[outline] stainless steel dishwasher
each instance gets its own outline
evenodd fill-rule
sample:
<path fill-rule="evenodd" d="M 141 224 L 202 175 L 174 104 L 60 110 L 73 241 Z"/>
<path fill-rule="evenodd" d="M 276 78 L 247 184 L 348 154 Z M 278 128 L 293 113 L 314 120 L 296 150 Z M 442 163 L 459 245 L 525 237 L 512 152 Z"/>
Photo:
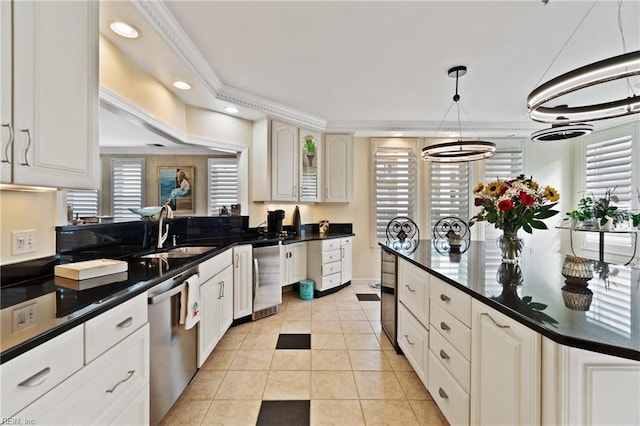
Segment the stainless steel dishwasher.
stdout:
<path fill-rule="evenodd" d="M 193 269 L 170 279 L 152 288 L 148 293 L 148 315 L 150 326 L 150 424 L 157 426 L 184 390 L 197 371 L 197 327 L 186 330 L 184 324 L 180 324 L 181 294 L 186 287 L 185 280 L 197 273 L 197 269 Z"/>

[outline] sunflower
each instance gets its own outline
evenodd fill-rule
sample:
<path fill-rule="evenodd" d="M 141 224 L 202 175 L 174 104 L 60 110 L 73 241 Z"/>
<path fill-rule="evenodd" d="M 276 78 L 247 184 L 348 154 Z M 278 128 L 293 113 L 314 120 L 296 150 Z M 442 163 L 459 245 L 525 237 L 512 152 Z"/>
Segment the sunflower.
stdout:
<path fill-rule="evenodd" d="M 537 191 L 539 187 L 539 184 L 536 182 L 532 180 L 530 182 L 530 186 L 535 190 Z"/>
<path fill-rule="evenodd" d="M 474 193 L 478 193 L 481 192 L 484 188 L 484 184 L 481 182 L 480 182 L 473 188 L 472 192 Z"/>
<path fill-rule="evenodd" d="M 494 181 L 494 182 L 489 183 L 484 190 L 485 194 L 489 196 L 495 196 L 500 195 L 500 191 L 502 186 L 502 182 L 498 181 Z"/>
<path fill-rule="evenodd" d="M 550 186 L 546 186 L 544 192 L 544 197 L 551 202 L 554 202 L 558 201 L 560 197 L 558 191 L 557 193 L 556 189 Z"/>

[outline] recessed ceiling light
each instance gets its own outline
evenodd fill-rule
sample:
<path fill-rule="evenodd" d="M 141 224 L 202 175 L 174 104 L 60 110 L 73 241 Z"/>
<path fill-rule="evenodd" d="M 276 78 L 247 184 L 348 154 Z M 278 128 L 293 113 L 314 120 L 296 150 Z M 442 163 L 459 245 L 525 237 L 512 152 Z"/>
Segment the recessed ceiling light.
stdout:
<path fill-rule="evenodd" d="M 396 133 L 394 133 L 393 136 L 396 137 L 400 137 L 404 136 L 404 134 L 400 132 Z"/>
<path fill-rule="evenodd" d="M 110 23 L 110 29 L 115 33 L 123 37 L 131 39 L 135 39 L 141 37 L 141 31 L 131 25 L 124 22 L 118 21 L 114 21 Z"/>
<path fill-rule="evenodd" d="M 187 90 L 191 89 L 191 85 L 186 82 L 178 80 L 172 83 L 175 88 L 182 90 Z"/>
<path fill-rule="evenodd" d="M 236 108 L 234 107 L 225 107 L 224 110 L 228 113 L 235 114 L 239 112 L 240 111 Z"/>

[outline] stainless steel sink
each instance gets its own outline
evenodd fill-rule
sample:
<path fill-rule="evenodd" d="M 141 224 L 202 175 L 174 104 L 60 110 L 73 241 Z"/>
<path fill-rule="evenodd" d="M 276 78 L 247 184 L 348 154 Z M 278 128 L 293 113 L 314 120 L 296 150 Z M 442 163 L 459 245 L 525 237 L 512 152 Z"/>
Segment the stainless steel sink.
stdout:
<path fill-rule="evenodd" d="M 216 247 L 208 246 L 189 246 L 185 247 L 179 247 L 171 249 L 167 251 L 162 252 L 152 253 L 141 256 L 143 258 L 181 258 L 197 256 L 205 253 L 214 249 Z"/>

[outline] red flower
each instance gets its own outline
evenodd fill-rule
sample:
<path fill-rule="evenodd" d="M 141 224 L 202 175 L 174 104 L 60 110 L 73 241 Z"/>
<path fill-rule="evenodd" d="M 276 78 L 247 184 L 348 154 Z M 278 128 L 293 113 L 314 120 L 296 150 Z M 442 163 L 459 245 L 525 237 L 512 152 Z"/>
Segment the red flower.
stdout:
<path fill-rule="evenodd" d="M 502 185 L 500 189 L 500 195 L 502 195 L 509 189 L 510 185 L 508 183 L 503 185 Z"/>
<path fill-rule="evenodd" d="M 510 200 L 503 200 L 498 203 L 498 208 L 502 211 L 507 212 L 511 210 L 514 206 L 513 202 Z"/>
<path fill-rule="evenodd" d="M 535 203 L 535 199 L 531 196 L 525 192 L 520 192 L 519 195 L 520 202 L 525 206 L 530 206 L 534 204 Z"/>
<path fill-rule="evenodd" d="M 483 198 L 477 197 L 474 200 L 474 205 L 477 207 L 482 206 L 484 202 Z"/>

